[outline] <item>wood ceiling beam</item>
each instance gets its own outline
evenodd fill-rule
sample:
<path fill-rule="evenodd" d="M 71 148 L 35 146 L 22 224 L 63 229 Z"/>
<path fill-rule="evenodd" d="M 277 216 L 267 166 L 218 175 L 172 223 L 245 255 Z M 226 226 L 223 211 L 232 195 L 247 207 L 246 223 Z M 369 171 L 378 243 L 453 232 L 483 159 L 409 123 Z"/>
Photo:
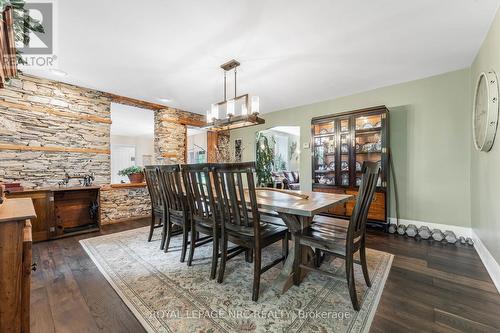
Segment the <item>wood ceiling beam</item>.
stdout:
<path fill-rule="evenodd" d="M 104 91 L 103 96 L 111 99 L 111 101 L 116 103 L 143 108 L 156 111 L 169 108 L 168 106 L 136 99 L 122 96 L 110 93 L 105 92 Z"/>

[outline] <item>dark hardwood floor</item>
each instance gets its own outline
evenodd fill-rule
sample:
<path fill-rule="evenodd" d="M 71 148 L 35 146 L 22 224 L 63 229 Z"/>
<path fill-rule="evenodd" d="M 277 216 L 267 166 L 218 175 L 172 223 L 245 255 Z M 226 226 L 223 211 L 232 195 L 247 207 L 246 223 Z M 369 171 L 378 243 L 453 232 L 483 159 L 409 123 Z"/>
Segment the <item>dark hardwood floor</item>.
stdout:
<path fill-rule="evenodd" d="M 392 253 L 395 258 L 370 332 L 500 332 L 500 297 L 473 247 L 441 244 L 370 231 L 368 239 L 368 247 Z M 38 263 L 38 270 L 32 275 L 31 320 L 32 332 L 146 332 L 105 279 L 78 243 L 81 238 L 96 237 L 98 233 L 33 244 L 33 260 Z M 138 220 L 104 226 L 102 234 L 112 233 L 147 225 L 149 220 Z"/>

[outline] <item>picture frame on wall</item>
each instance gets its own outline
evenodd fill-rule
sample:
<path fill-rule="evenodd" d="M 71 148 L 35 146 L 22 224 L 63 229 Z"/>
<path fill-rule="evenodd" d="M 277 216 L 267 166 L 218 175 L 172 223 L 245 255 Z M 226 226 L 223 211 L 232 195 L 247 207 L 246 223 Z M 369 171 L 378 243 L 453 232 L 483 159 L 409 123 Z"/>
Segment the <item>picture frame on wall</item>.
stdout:
<path fill-rule="evenodd" d="M 241 162 L 242 160 L 242 139 L 240 138 L 236 139 L 235 140 L 235 157 L 235 162 Z"/>

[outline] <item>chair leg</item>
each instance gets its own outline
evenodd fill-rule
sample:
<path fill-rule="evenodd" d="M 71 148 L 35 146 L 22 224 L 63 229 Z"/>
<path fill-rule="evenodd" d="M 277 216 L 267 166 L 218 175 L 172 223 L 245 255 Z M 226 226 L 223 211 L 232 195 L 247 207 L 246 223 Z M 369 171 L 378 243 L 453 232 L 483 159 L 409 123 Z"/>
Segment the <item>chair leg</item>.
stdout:
<path fill-rule="evenodd" d="M 160 250 L 164 250 L 165 243 L 166 241 L 167 232 L 166 230 L 167 226 L 165 222 L 164 221 L 164 217 L 161 218 L 162 222 L 162 230 L 161 237 Z"/>
<path fill-rule="evenodd" d="M 346 266 L 346 272 L 347 282 L 349 290 L 351 300 L 353 307 L 356 311 L 359 311 L 360 309 L 359 303 L 357 298 L 355 284 L 354 273 L 353 260 L 352 253 L 351 255 L 347 257 L 345 262 Z"/>
<path fill-rule="evenodd" d="M 152 212 L 150 228 L 148 239 L 148 242 L 151 242 L 154 230 L 154 228 L 156 220 L 154 212 Z"/>
<path fill-rule="evenodd" d="M 220 245 L 221 249 L 220 254 L 221 252 L 221 264 L 219 269 L 217 282 L 222 284 L 223 280 L 225 271 L 225 269 L 227 258 L 227 250 L 228 244 L 227 235 L 224 231 L 221 234 L 221 243 Z"/>
<path fill-rule="evenodd" d="M 212 256 L 211 269 L 211 273 L 210 278 L 215 280 L 216 276 L 218 263 L 219 251 L 219 245 L 220 241 L 218 233 L 215 230 L 213 234 Z M 226 250 L 227 248 L 227 243 L 226 245 Z M 221 256 L 223 255 L 221 252 Z"/>
<path fill-rule="evenodd" d="M 168 216 L 164 222 L 165 225 L 166 223 L 166 240 L 164 250 L 165 254 L 168 251 L 171 238 L 172 230 L 172 225 Z"/>
<path fill-rule="evenodd" d="M 320 267 L 322 262 L 321 258 L 322 254 L 320 249 L 316 248 L 315 251 L 315 264 L 316 268 L 318 268 Z"/>
<path fill-rule="evenodd" d="M 259 296 L 260 283 L 261 269 L 261 251 L 260 247 L 256 247 L 254 250 L 255 255 L 254 260 L 254 270 L 253 287 L 252 301 L 257 301 Z"/>
<path fill-rule="evenodd" d="M 253 261 L 253 253 L 251 249 L 247 249 L 245 252 L 245 261 L 248 263 L 252 263 Z"/>
<path fill-rule="evenodd" d="M 300 285 L 300 280 L 301 270 L 300 266 L 302 253 L 301 252 L 301 248 L 300 241 L 299 237 L 295 236 L 294 239 L 294 252 L 293 273 L 293 279 L 294 285 Z"/>
<path fill-rule="evenodd" d="M 360 248 L 360 260 L 364 277 L 366 284 L 369 287 L 371 287 L 371 282 L 369 276 L 366 259 L 366 249 L 364 244 L 362 244 Z"/>
<path fill-rule="evenodd" d="M 186 253 L 187 249 L 188 239 L 189 232 L 187 223 L 185 222 L 182 228 L 183 228 L 183 235 L 182 246 L 180 262 L 184 262 L 185 261 Z"/>
<path fill-rule="evenodd" d="M 189 252 L 187 265 L 190 266 L 192 265 L 193 255 L 194 257 L 194 251 L 196 244 L 197 236 L 195 236 L 199 233 L 195 231 L 195 225 L 193 224 L 191 224 L 191 233 L 190 247 Z"/>

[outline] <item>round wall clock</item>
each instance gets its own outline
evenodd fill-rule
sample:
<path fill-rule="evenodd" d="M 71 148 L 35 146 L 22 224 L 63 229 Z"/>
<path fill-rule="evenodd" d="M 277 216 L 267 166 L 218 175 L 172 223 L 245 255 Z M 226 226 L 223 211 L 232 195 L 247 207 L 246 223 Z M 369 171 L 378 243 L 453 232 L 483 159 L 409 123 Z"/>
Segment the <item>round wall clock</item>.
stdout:
<path fill-rule="evenodd" d="M 499 106 L 499 98 L 498 81 L 495 72 L 492 70 L 488 72 L 480 74 L 477 82 L 474 100 L 473 121 L 473 136 L 474 144 L 477 150 L 488 152 L 492 148 L 497 129 Z"/>

